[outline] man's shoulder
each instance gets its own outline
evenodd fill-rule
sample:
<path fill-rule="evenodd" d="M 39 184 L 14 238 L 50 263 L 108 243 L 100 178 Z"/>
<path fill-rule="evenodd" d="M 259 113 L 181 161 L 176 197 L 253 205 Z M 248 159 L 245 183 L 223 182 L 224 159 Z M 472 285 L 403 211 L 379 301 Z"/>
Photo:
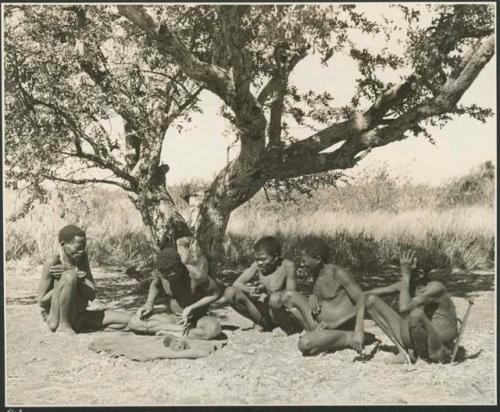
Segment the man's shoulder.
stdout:
<path fill-rule="evenodd" d="M 442 292 L 446 292 L 446 288 L 445 287 L 441 282 L 434 280 L 429 282 L 428 282 L 425 287 L 425 290 L 438 291 Z"/>

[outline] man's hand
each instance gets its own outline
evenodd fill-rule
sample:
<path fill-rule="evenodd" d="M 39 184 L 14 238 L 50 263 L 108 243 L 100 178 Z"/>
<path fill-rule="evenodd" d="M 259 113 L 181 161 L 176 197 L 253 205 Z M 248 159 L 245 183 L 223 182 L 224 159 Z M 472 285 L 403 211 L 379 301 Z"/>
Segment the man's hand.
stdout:
<path fill-rule="evenodd" d="M 193 310 L 191 306 L 187 306 L 187 307 L 183 309 L 181 316 L 184 323 L 186 323 L 188 320 L 192 311 Z"/>
<path fill-rule="evenodd" d="M 249 292 L 250 295 L 258 297 L 266 291 L 265 287 L 263 285 L 259 284 L 258 284 L 254 286 L 248 286 Z"/>
<path fill-rule="evenodd" d="M 152 311 L 152 305 L 151 305 L 147 303 L 141 307 L 137 310 L 136 315 L 140 318 L 138 319 L 143 319 L 151 315 Z"/>
<path fill-rule="evenodd" d="M 401 256 L 400 257 L 400 263 L 401 271 L 403 275 L 409 275 L 411 274 L 411 270 L 416 268 L 417 264 L 417 260 L 415 251 L 406 251 L 408 252 L 403 252 Z"/>
<path fill-rule="evenodd" d="M 66 271 L 71 269 L 75 267 L 74 266 L 65 264 L 56 264 L 58 265 L 54 265 L 49 268 L 49 275 L 55 279 L 60 279 L 61 275 Z"/>
<path fill-rule="evenodd" d="M 360 354 L 364 353 L 363 352 L 364 342 L 364 332 L 360 331 L 354 331 L 354 333 L 350 343 L 350 346 Z"/>
<path fill-rule="evenodd" d="M 319 302 L 317 297 L 314 295 L 310 295 L 308 299 L 311 310 L 312 315 L 315 316 L 319 314 L 321 310 L 321 306 Z"/>

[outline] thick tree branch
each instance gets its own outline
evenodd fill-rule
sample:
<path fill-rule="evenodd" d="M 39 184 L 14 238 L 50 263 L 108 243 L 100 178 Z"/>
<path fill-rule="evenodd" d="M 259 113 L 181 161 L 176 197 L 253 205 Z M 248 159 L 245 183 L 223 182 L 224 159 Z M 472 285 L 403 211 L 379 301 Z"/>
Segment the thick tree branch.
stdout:
<path fill-rule="evenodd" d="M 250 88 L 252 64 L 245 49 L 246 43 L 242 29 L 242 17 L 249 11 L 250 5 L 225 5 L 219 8 L 219 21 L 225 44 L 230 54 L 230 61 L 233 73 L 233 77 L 236 93 L 239 95 L 250 93 Z"/>
<path fill-rule="evenodd" d="M 240 133 L 240 137 L 242 144 L 240 153 L 248 159 L 259 155 L 264 147 L 264 137 L 266 120 L 261 106 L 246 87 L 246 81 L 243 72 L 234 71 L 233 75 L 219 66 L 199 60 L 189 49 L 170 29 L 166 24 L 159 24 L 140 6 L 121 5 L 117 7 L 120 13 L 156 41 L 159 51 L 173 58 L 184 72 L 193 79 L 204 83 L 207 89 L 219 96 L 233 111 L 236 116 L 236 125 Z M 236 66 L 242 66 L 240 61 Z M 235 77 L 237 86 L 235 86 Z"/>
<path fill-rule="evenodd" d="M 83 179 L 75 179 L 63 178 L 52 175 L 42 174 L 41 177 L 49 180 L 80 185 L 90 184 L 97 183 L 107 184 L 117 186 L 127 191 L 133 192 L 132 188 L 128 185 L 119 182 L 106 179 L 87 178 Z"/>
<path fill-rule="evenodd" d="M 336 124 L 309 138 L 291 145 L 281 152 L 271 151 L 266 152 L 265 167 L 265 173 L 268 178 L 277 178 L 284 179 L 336 169 L 352 168 L 360 159 L 359 153 L 374 148 L 386 145 L 394 141 L 406 138 L 405 133 L 416 126 L 422 121 L 431 117 L 453 112 L 458 102 L 494 54 L 495 48 L 494 36 L 488 36 L 475 46 L 472 54 L 466 53 L 461 64 L 461 71 L 448 79 L 437 96 L 408 111 L 388 123 L 381 117 L 408 93 L 408 86 L 400 86 L 386 93 L 367 111 L 363 114 L 364 118 L 362 123 L 353 121 Z M 328 153 L 318 153 L 318 150 L 324 150 L 324 145 L 336 141 L 340 142 L 344 140 L 344 144 L 335 151 Z"/>
<path fill-rule="evenodd" d="M 194 56 L 186 45 L 170 30 L 166 24 L 159 25 L 144 9 L 142 6 L 124 5 L 117 6 L 120 14 L 128 19 L 152 38 L 158 42 L 159 49 L 165 53 L 173 57 L 186 74 L 192 78 L 206 84 L 207 88 L 223 99 L 231 107 L 235 104 L 234 95 L 234 84 L 228 72 L 222 68 L 213 64 L 201 61 Z"/>
<path fill-rule="evenodd" d="M 307 138 L 291 144 L 284 149 L 287 154 L 294 155 L 310 153 L 316 153 L 326 149 L 333 145 L 351 138 L 382 123 L 387 123 L 383 119 L 384 115 L 392 108 L 401 103 L 410 94 L 413 81 L 411 76 L 408 80 L 391 88 L 381 95 L 371 107 L 364 112 L 357 115 L 351 120 L 337 123 L 322 130 Z"/>
<path fill-rule="evenodd" d="M 458 73 L 455 73 L 447 79 L 440 94 L 435 99 L 437 105 L 443 106 L 443 109 L 448 110 L 456 105 L 467 89 L 468 89 L 484 67 L 490 60 L 493 56 L 495 52 L 495 36 L 491 35 L 483 38 L 479 44 L 473 45 L 475 50 L 472 56 L 465 55 L 459 67 L 462 70 Z"/>
<path fill-rule="evenodd" d="M 266 83 L 259 93 L 257 99 L 259 104 L 263 105 L 267 99 L 268 99 L 280 84 L 280 79 L 276 76 L 272 76 L 270 80 Z M 307 56 L 307 49 L 304 48 L 303 50 L 296 52 L 290 60 L 287 65 L 286 71 L 290 74 L 298 63 Z"/>
<path fill-rule="evenodd" d="M 116 176 L 129 182 L 134 187 L 137 183 L 135 179 L 111 160 L 102 158 L 99 151 L 95 152 L 95 154 L 89 153 L 84 151 L 82 145 L 81 138 L 88 142 L 93 142 L 81 129 L 73 118 L 56 105 L 31 97 L 33 105 L 40 105 L 50 109 L 58 116 L 65 120 L 65 122 L 71 130 L 73 135 L 76 152 L 77 157 L 91 161 L 98 167 L 107 169 L 113 172 Z M 97 150 L 94 143 L 93 149 Z"/>

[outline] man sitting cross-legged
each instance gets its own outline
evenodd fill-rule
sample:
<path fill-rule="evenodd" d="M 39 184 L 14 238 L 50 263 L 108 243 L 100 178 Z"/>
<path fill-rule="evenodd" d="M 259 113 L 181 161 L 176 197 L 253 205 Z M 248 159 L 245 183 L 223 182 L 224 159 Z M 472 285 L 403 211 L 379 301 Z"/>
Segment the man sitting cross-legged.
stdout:
<path fill-rule="evenodd" d="M 156 333 L 165 331 L 174 332 L 185 331 L 190 338 L 206 340 L 214 339 L 221 335 L 221 326 L 216 318 L 207 315 L 209 305 L 219 299 L 223 295 L 224 285 L 220 282 L 202 274 L 196 267 L 183 264 L 177 251 L 169 246 L 160 251 L 156 259 L 156 265 L 154 277 L 150 285 L 148 296 L 145 304 L 137 310 L 136 314 L 129 323 L 130 330 L 140 333 Z M 167 314 L 152 314 L 153 307 L 156 299 L 162 289 L 170 299 L 169 304 L 171 310 L 181 313 L 183 326 L 178 324 L 178 318 L 173 313 Z"/>
<path fill-rule="evenodd" d="M 126 312 L 97 310 L 91 311 L 87 310 L 88 302 L 94 300 L 96 295 L 95 284 L 90 268 L 86 250 L 86 235 L 83 230 L 73 225 L 68 225 L 60 230 L 59 235 L 60 252 L 50 256 L 46 259 L 43 268 L 38 290 L 38 302 L 42 309 L 42 316 L 48 325 L 51 331 L 63 332 L 73 334 L 77 331 L 107 327 L 114 329 L 126 330 L 131 314 Z"/>
<path fill-rule="evenodd" d="M 342 267 L 329 263 L 329 249 L 325 242 L 313 239 L 304 246 L 301 255 L 301 267 L 307 270 L 312 275 L 314 283 L 312 293 L 308 298 L 295 291 L 285 293 L 282 300 L 289 309 L 296 308 L 300 313 L 299 319 L 302 323 L 307 333 L 300 337 L 298 346 L 300 351 L 305 355 L 314 355 L 324 351 L 332 351 L 347 348 L 352 348 L 360 352 L 363 346 L 363 315 L 357 316 L 355 306 L 362 296 L 362 291 L 348 272 Z"/>
<path fill-rule="evenodd" d="M 371 317 L 397 347 L 399 352 L 395 362 L 404 362 L 407 355 L 413 363 L 418 357 L 431 362 L 449 362 L 451 347 L 458 334 L 456 310 L 453 302 L 445 287 L 440 282 L 428 280 L 427 275 L 422 276 L 416 270 L 416 258 L 414 252 L 403 253 L 400 259 L 401 271 L 401 280 L 388 286 L 365 292 L 363 302 Z M 399 314 L 377 296 L 395 292 L 399 292 Z M 361 307 L 360 312 L 365 309 Z"/>
<path fill-rule="evenodd" d="M 281 302 L 281 292 L 285 290 L 292 291 L 296 289 L 296 274 L 294 262 L 281 258 L 281 243 L 272 236 L 260 238 L 254 245 L 254 254 L 255 262 L 238 277 L 231 287 L 227 288 L 224 295 L 226 301 L 240 314 L 253 321 L 259 331 L 273 331 L 275 336 L 297 332 L 302 328 L 293 315 L 291 316 Z M 258 276 L 259 285 L 255 289 L 246 284 Z"/>

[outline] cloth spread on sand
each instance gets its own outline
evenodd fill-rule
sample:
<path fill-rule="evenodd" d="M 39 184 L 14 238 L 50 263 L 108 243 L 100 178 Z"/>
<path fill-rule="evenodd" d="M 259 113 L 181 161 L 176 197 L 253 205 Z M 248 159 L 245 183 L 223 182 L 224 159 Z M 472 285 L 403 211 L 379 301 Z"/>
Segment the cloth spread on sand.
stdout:
<path fill-rule="evenodd" d="M 225 345 L 226 340 L 208 341 L 194 339 L 180 338 L 173 335 L 159 336 L 149 336 L 130 334 L 106 333 L 98 337 L 89 345 L 89 349 L 98 352 L 104 352 L 108 353 L 113 357 L 124 356 L 132 360 L 145 362 L 156 359 L 194 359 L 207 356 Z"/>

